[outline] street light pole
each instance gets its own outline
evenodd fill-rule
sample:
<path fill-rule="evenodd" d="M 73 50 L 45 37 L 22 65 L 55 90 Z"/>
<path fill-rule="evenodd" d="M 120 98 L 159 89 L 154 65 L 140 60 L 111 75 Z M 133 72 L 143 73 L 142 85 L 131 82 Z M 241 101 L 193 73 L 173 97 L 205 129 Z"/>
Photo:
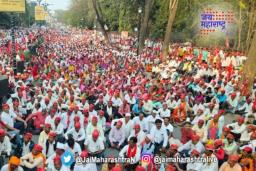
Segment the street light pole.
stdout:
<path fill-rule="evenodd" d="M 139 54 L 139 48 L 140 34 L 141 23 L 141 19 L 142 7 L 139 7 L 138 12 L 139 16 L 138 25 L 138 29 L 137 38 L 138 36 L 137 41 L 137 57 Z"/>
<path fill-rule="evenodd" d="M 15 15 L 13 12 L 11 15 L 11 28 L 12 44 L 12 50 L 13 62 L 13 66 L 12 64 L 14 75 L 18 74 L 17 73 L 17 69 L 16 56 L 16 49 L 15 34 L 15 27 L 14 29 L 15 25 Z"/>

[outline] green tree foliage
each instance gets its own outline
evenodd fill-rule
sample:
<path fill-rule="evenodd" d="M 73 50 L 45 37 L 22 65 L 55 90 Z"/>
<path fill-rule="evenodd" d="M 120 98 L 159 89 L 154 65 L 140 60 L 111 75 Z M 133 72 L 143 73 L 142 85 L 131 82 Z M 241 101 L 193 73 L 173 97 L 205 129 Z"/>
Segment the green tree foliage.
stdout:
<path fill-rule="evenodd" d="M 253 0 L 180 0 L 172 30 L 173 34 L 174 33 L 171 40 L 177 42 L 192 41 L 199 44 L 207 44 L 206 40 L 199 38 L 198 31 L 200 13 L 206 6 L 210 5 L 212 6 L 217 5 L 223 6 L 223 4 L 229 4 L 228 8 L 235 10 L 236 18 L 238 18 L 239 9 L 242 1 L 243 5 L 242 14 L 242 22 L 241 42 L 242 46 L 241 49 L 245 49 L 245 45 L 250 43 L 244 43 L 251 37 L 251 34 L 248 35 L 248 29 L 250 14 L 250 9 L 252 12 L 255 8 L 251 9 Z M 141 21 L 139 19 L 138 8 L 140 7 L 144 8 L 145 0 L 97 0 L 99 5 L 104 22 L 108 27 L 109 31 L 121 31 L 125 30 L 132 33 Z M 83 26 L 84 27 L 92 28 L 96 22 L 95 14 L 90 0 L 71 0 L 70 6 L 69 10 L 57 13 L 59 20 L 69 25 L 79 27 Z M 168 19 L 168 9 L 170 0 L 155 0 L 150 15 L 147 36 L 154 39 L 163 39 Z M 233 31 L 231 43 L 233 43 L 232 47 L 237 47 L 237 31 Z M 222 40 L 216 38 L 216 41 L 210 41 L 210 43 L 215 42 L 214 45 L 221 45 L 225 44 L 225 35 L 222 35 Z M 249 31 L 253 30 L 251 27 Z M 141 16 L 143 16 L 142 12 Z"/>

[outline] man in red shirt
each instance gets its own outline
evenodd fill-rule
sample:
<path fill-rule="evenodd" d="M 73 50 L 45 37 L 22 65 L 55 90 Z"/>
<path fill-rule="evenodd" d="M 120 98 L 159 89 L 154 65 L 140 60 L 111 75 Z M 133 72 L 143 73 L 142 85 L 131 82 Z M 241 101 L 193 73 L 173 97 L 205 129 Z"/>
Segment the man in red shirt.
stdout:
<path fill-rule="evenodd" d="M 48 116 L 47 114 L 47 110 L 45 109 L 43 109 L 42 112 L 37 112 L 30 115 L 26 118 L 26 123 L 27 121 L 29 126 L 27 127 L 30 128 L 32 127 L 33 134 L 34 134 L 38 135 L 43 129 L 43 128 L 45 121 L 46 117 Z M 29 120 L 31 122 L 28 122 Z M 33 128 L 34 126 L 34 130 Z"/>

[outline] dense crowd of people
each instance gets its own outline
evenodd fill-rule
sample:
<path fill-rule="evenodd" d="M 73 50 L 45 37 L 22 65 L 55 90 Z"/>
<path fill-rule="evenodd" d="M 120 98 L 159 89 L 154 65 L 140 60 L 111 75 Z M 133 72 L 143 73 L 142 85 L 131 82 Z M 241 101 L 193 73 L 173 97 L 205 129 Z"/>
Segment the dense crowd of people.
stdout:
<path fill-rule="evenodd" d="M 17 41 L 16 48 L 18 61 L 26 60 L 24 73 L 13 74 L 12 63 L 11 41 L 2 43 L 0 49 L 0 75 L 8 75 L 9 81 L 10 93 L 2 99 L 3 103 L 0 118 L 0 165 L 1 171 L 32 171 L 69 171 L 73 170 L 78 171 L 94 170 L 111 171 L 127 170 L 144 171 L 162 170 L 171 171 L 177 170 L 196 171 L 256 171 L 255 155 L 256 141 L 256 104 L 255 89 L 250 90 L 246 80 L 240 85 L 242 67 L 246 58 L 241 52 L 228 52 L 219 48 L 206 49 L 194 47 L 190 43 L 170 45 L 169 55 L 165 61 L 161 54 L 162 42 L 147 40 L 142 53 L 138 56 L 136 52 L 136 38 L 130 37 L 125 39 L 115 35 L 111 40 L 112 44 L 106 44 L 99 33 L 94 31 L 70 29 L 65 31 L 53 29 L 18 29 L 16 37 Z M 62 160 L 63 156 L 68 150 L 74 158 L 83 157 L 112 158 L 119 157 L 132 158 L 132 162 L 120 163 L 111 162 L 107 163 L 88 163 L 80 165 L 74 161 L 69 166 Z M 191 162 L 172 162 L 158 163 L 153 160 L 157 157 L 214 159 L 206 162 L 195 160 Z M 36 44 L 36 53 L 28 56 L 23 54 Z M 1 38 L 9 37 L 9 30 L 0 30 Z M 152 160 L 143 160 L 144 155 L 150 156 Z M 227 121 L 227 114 L 233 118 L 232 122 Z"/>

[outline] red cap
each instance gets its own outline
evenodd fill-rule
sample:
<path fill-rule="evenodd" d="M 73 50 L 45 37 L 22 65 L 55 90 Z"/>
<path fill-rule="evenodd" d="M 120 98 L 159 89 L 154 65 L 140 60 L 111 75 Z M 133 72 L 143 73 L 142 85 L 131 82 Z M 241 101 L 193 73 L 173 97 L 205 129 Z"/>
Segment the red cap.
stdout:
<path fill-rule="evenodd" d="M 82 128 L 81 127 L 80 123 L 78 122 L 77 122 L 74 127 L 78 129 Z"/>
<path fill-rule="evenodd" d="M 137 166 L 135 170 L 136 171 L 146 171 L 146 169 L 142 166 Z"/>
<path fill-rule="evenodd" d="M 81 152 L 80 157 L 85 158 L 87 158 L 89 154 L 88 155 L 88 151 L 85 150 Z"/>
<path fill-rule="evenodd" d="M 199 125 L 203 125 L 204 124 L 204 120 L 200 119 L 198 122 Z"/>
<path fill-rule="evenodd" d="M 229 94 L 231 95 L 231 97 L 235 97 L 236 95 L 235 91 L 234 93 Z"/>
<path fill-rule="evenodd" d="M 9 105 L 7 104 L 3 104 L 2 107 L 4 109 L 9 109 Z"/>
<path fill-rule="evenodd" d="M 226 110 L 222 109 L 220 110 L 219 110 L 218 114 L 221 115 L 225 113 L 225 111 Z"/>
<path fill-rule="evenodd" d="M 37 144 L 34 145 L 34 150 L 41 152 L 42 152 L 43 148 L 41 145 Z"/>
<path fill-rule="evenodd" d="M 122 121 L 120 120 L 119 120 L 116 122 L 118 123 L 116 124 L 121 126 L 122 125 Z"/>
<path fill-rule="evenodd" d="M 92 131 L 92 137 L 94 138 L 98 138 L 99 136 L 99 131 L 97 129 L 94 129 L 93 133 Z"/>
<path fill-rule="evenodd" d="M 240 123 L 244 123 L 244 118 L 240 116 L 239 118 L 238 116 L 237 122 Z"/>
<path fill-rule="evenodd" d="M 56 155 L 53 160 L 54 162 L 54 164 L 59 163 L 61 163 L 61 157 L 58 155 Z"/>
<path fill-rule="evenodd" d="M 225 126 L 223 127 L 223 131 L 228 132 L 230 132 L 230 128 L 229 128 Z"/>
<path fill-rule="evenodd" d="M 122 171 L 123 170 L 121 166 L 115 166 L 115 167 L 110 170 L 112 171 Z"/>
<path fill-rule="evenodd" d="M 251 139 L 255 140 L 256 138 L 256 132 L 253 132 L 251 135 Z"/>
<path fill-rule="evenodd" d="M 77 122 L 81 119 L 80 118 L 79 116 L 75 116 L 74 119 L 75 122 Z"/>
<path fill-rule="evenodd" d="M 251 130 L 255 130 L 255 126 L 251 124 L 246 127 Z"/>
<path fill-rule="evenodd" d="M 102 110 L 100 110 L 99 113 L 99 115 L 103 116 L 104 115 L 104 111 Z"/>
<path fill-rule="evenodd" d="M 92 121 L 96 121 L 97 123 L 98 119 L 97 116 L 93 116 L 92 119 Z"/>
<path fill-rule="evenodd" d="M 200 155 L 200 152 L 195 149 L 194 148 L 191 152 L 191 154 L 198 156 Z"/>
<path fill-rule="evenodd" d="M 222 146 L 223 144 L 222 140 L 218 139 L 216 141 L 215 139 L 214 145 L 218 146 Z"/>
<path fill-rule="evenodd" d="M 0 136 L 2 137 L 6 135 L 5 130 L 4 129 L 0 129 Z"/>
<path fill-rule="evenodd" d="M 33 136 L 31 133 L 28 132 L 24 134 L 24 137 L 26 137 L 31 140 Z"/>
<path fill-rule="evenodd" d="M 200 136 L 199 136 L 195 134 L 194 134 L 191 139 L 194 141 L 199 141 L 200 140 Z"/>
<path fill-rule="evenodd" d="M 178 149 L 178 145 L 176 144 L 171 144 L 170 147 L 170 149 L 177 150 Z"/>
<path fill-rule="evenodd" d="M 240 158 L 239 155 L 235 154 L 231 154 L 231 156 L 230 154 L 228 160 L 237 162 L 239 159 Z"/>
<path fill-rule="evenodd" d="M 45 123 L 45 127 L 47 128 L 51 128 L 51 124 L 49 123 Z"/>
<path fill-rule="evenodd" d="M 50 132 L 49 131 L 48 136 L 51 137 L 55 138 L 56 137 L 56 133 L 54 132 Z"/>
<path fill-rule="evenodd" d="M 136 129 L 140 129 L 140 124 L 135 124 L 134 127 Z"/>
<path fill-rule="evenodd" d="M 206 146 L 206 150 L 210 150 L 213 151 L 215 149 L 213 144 L 207 144 Z"/>
<path fill-rule="evenodd" d="M 60 117 L 56 117 L 55 120 L 56 122 L 60 122 L 61 120 L 61 118 Z"/>
<path fill-rule="evenodd" d="M 248 147 L 243 148 L 243 151 L 248 153 L 252 153 L 252 148 L 247 146 Z"/>
<path fill-rule="evenodd" d="M 228 134 L 227 137 L 229 139 L 234 139 L 234 136 L 232 134 Z"/>

